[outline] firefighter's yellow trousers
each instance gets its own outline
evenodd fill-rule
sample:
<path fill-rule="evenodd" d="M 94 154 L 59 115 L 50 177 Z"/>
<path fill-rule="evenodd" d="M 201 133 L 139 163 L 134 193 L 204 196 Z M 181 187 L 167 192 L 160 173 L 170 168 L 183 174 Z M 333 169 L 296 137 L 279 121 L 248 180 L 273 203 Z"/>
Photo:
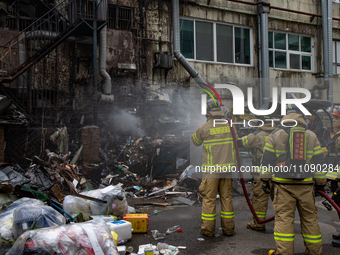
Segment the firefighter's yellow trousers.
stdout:
<path fill-rule="evenodd" d="M 290 185 L 276 184 L 274 187 L 274 196 L 273 207 L 276 212 L 274 226 L 274 236 L 276 247 L 275 255 L 294 255 L 294 239 L 295 235 L 294 228 L 294 222 L 296 207 L 300 217 L 302 235 L 304 239 L 305 248 L 305 254 L 310 255 L 322 255 L 322 242 L 320 230 L 318 223 L 317 212 L 315 205 L 315 200 L 313 188 L 313 185 Z"/>
<path fill-rule="evenodd" d="M 203 197 L 202 209 L 201 222 L 201 233 L 209 236 L 213 236 L 215 232 L 216 210 L 216 199 L 217 193 L 219 194 L 221 203 L 221 210 L 220 214 L 221 220 L 221 225 L 223 233 L 227 235 L 233 235 L 234 231 L 234 213 L 232 201 L 232 178 L 217 178 L 217 175 L 214 177 L 208 173 L 204 173 L 201 185 L 200 184 L 199 190 Z"/>
<path fill-rule="evenodd" d="M 261 181 L 259 177 L 255 177 L 253 183 L 253 199 L 252 204 L 255 211 L 255 212 L 260 220 L 264 220 L 266 217 L 266 213 L 268 208 L 268 204 L 269 194 L 267 194 L 263 191 L 262 186 L 263 182 Z M 252 228 L 260 230 L 265 228 L 265 224 L 258 224 L 255 218 L 256 217 L 253 217 L 253 221 L 251 223 Z"/>

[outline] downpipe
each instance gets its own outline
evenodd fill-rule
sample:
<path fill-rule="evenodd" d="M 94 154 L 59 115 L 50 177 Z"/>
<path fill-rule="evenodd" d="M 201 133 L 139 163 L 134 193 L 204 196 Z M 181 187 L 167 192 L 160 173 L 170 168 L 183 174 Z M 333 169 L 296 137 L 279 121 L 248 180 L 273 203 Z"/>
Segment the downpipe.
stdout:
<path fill-rule="evenodd" d="M 99 52 L 99 72 L 103 79 L 103 93 L 106 94 L 111 94 L 111 78 L 109 74 L 107 73 L 106 68 L 106 53 L 107 29 L 107 25 L 105 25 L 105 26 L 100 32 L 99 37 L 100 35 Z M 97 0 L 97 4 L 99 5 L 98 16 L 102 18 L 104 20 L 106 20 L 107 6 L 108 4 L 106 0 L 101 1 Z"/>
<path fill-rule="evenodd" d="M 274 220 L 275 216 L 273 216 L 264 220 L 260 220 L 256 214 L 254 209 L 250 201 L 245 184 L 242 172 L 240 171 L 240 167 L 241 163 L 240 158 L 239 151 L 237 143 L 236 134 L 235 130 L 233 126 L 230 126 L 233 138 L 234 146 L 235 146 L 237 163 L 238 171 L 240 175 L 241 185 L 242 183 L 242 189 L 248 205 L 249 209 L 250 209 L 253 216 L 256 220 L 258 224 L 262 224 L 267 223 L 273 220 Z M 322 191 L 317 190 L 316 192 L 318 193 L 326 199 L 336 210 L 340 215 L 340 208 L 327 194 Z M 225 119 L 231 124 L 231 120 L 228 118 Z"/>

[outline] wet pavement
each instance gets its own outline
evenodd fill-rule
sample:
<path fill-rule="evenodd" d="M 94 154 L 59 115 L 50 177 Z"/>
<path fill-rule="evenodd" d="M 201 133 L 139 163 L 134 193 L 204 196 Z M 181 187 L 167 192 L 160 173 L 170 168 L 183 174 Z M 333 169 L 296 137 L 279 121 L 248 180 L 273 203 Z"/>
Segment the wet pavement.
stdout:
<path fill-rule="evenodd" d="M 200 224 L 201 204 L 196 203 L 192 206 L 182 205 L 176 205 L 163 207 L 157 206 L 145 207 L 141 207 L 138 211 L 149 214 L 150 223 L 148 234 L 133 234 L 132 239 L 128 241 L 127 245 L 134 247 L 134 252 L 138 252 L 138 246 L 144 244 L 150 243 L 156 246 L 159 241 L 154 240 L 150 230 L 157 230 L 163 234 L 167 229 L 176 225 L 180 225 L 182 232 L 180 233 L 176 232 L 166 236 L 164 242 L 176 246 L 186 246 L 186 250 L 181 250 L 179 254 L 222 254 L 226 255 L 249 254 L 267 254 L 270 249 L 275 249 L 275 245 L 273 235 L 273 222 L 267 223 L 265 232 L 257 232 L 246 228 L 246 223 L 250 221 L 252 217 L 244 196 L 236 195 L 233 198 L 233 202 L 235 214 L 235 228 L 236 234 L 231 237 L 224 236 L 220 228 L 220 219 L 217 218 L 215 233 L 220 235 L 220 237 L 205 237 L 200 234 Z M 340 225 L 338 216 L 336 211 L 328 211 L 322 204 L 323 198 L 317 196 L 316 203 L 318 211 L 319 223 L 321 230 L 323 242 L 323 254 L 340 254 L 340 248 L 336 248 L 332 246 L 332 234 L 340 231 Z M 298 213 L 296 211 L 295 228 L 295 254 L 304 254 L 304 246 Z M 275 212 L 270 202 L 267 218 L 273 216 Z M 217 207 L 217 212 L 221 211 L 219 201 Z M 155 210 L 159 211 L 156 215 L 152 214 Z M 198 238 L 204 238 L 204 241 L 198 241 Z"/>

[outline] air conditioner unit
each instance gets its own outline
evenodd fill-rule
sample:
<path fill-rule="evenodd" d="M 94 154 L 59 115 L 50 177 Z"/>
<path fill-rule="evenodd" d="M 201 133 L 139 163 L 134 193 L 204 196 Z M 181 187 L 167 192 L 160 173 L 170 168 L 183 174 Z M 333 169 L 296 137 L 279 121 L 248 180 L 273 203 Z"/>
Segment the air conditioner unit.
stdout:
<path fill-rule="evenodd" d="M 172 67 L 172 55 L 168 52 L 158 52 L 154 53 L 154 63 L 153 67 L 155 68 L 164 69 L 171 69 Z"/>

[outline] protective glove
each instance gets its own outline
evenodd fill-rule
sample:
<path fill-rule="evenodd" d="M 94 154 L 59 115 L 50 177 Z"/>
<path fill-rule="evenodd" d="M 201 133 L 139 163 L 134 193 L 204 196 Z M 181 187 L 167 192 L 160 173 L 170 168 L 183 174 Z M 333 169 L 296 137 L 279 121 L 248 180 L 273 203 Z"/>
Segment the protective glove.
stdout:
<path fill-rule="evenodd" d="M 267 194 L 270 194 L 270 185 L 269 181 L 265 181 L 267 182 L 263 182 L 262 187 L 263 191 Z"/>
<path fill-rule="evenodd" d="M 325 185 L 315 185 L 314 190 L 315 196 L 322 196 L 320 194 L 315 191 L 319 191 L 318 190 L 325 192 Z"/>

